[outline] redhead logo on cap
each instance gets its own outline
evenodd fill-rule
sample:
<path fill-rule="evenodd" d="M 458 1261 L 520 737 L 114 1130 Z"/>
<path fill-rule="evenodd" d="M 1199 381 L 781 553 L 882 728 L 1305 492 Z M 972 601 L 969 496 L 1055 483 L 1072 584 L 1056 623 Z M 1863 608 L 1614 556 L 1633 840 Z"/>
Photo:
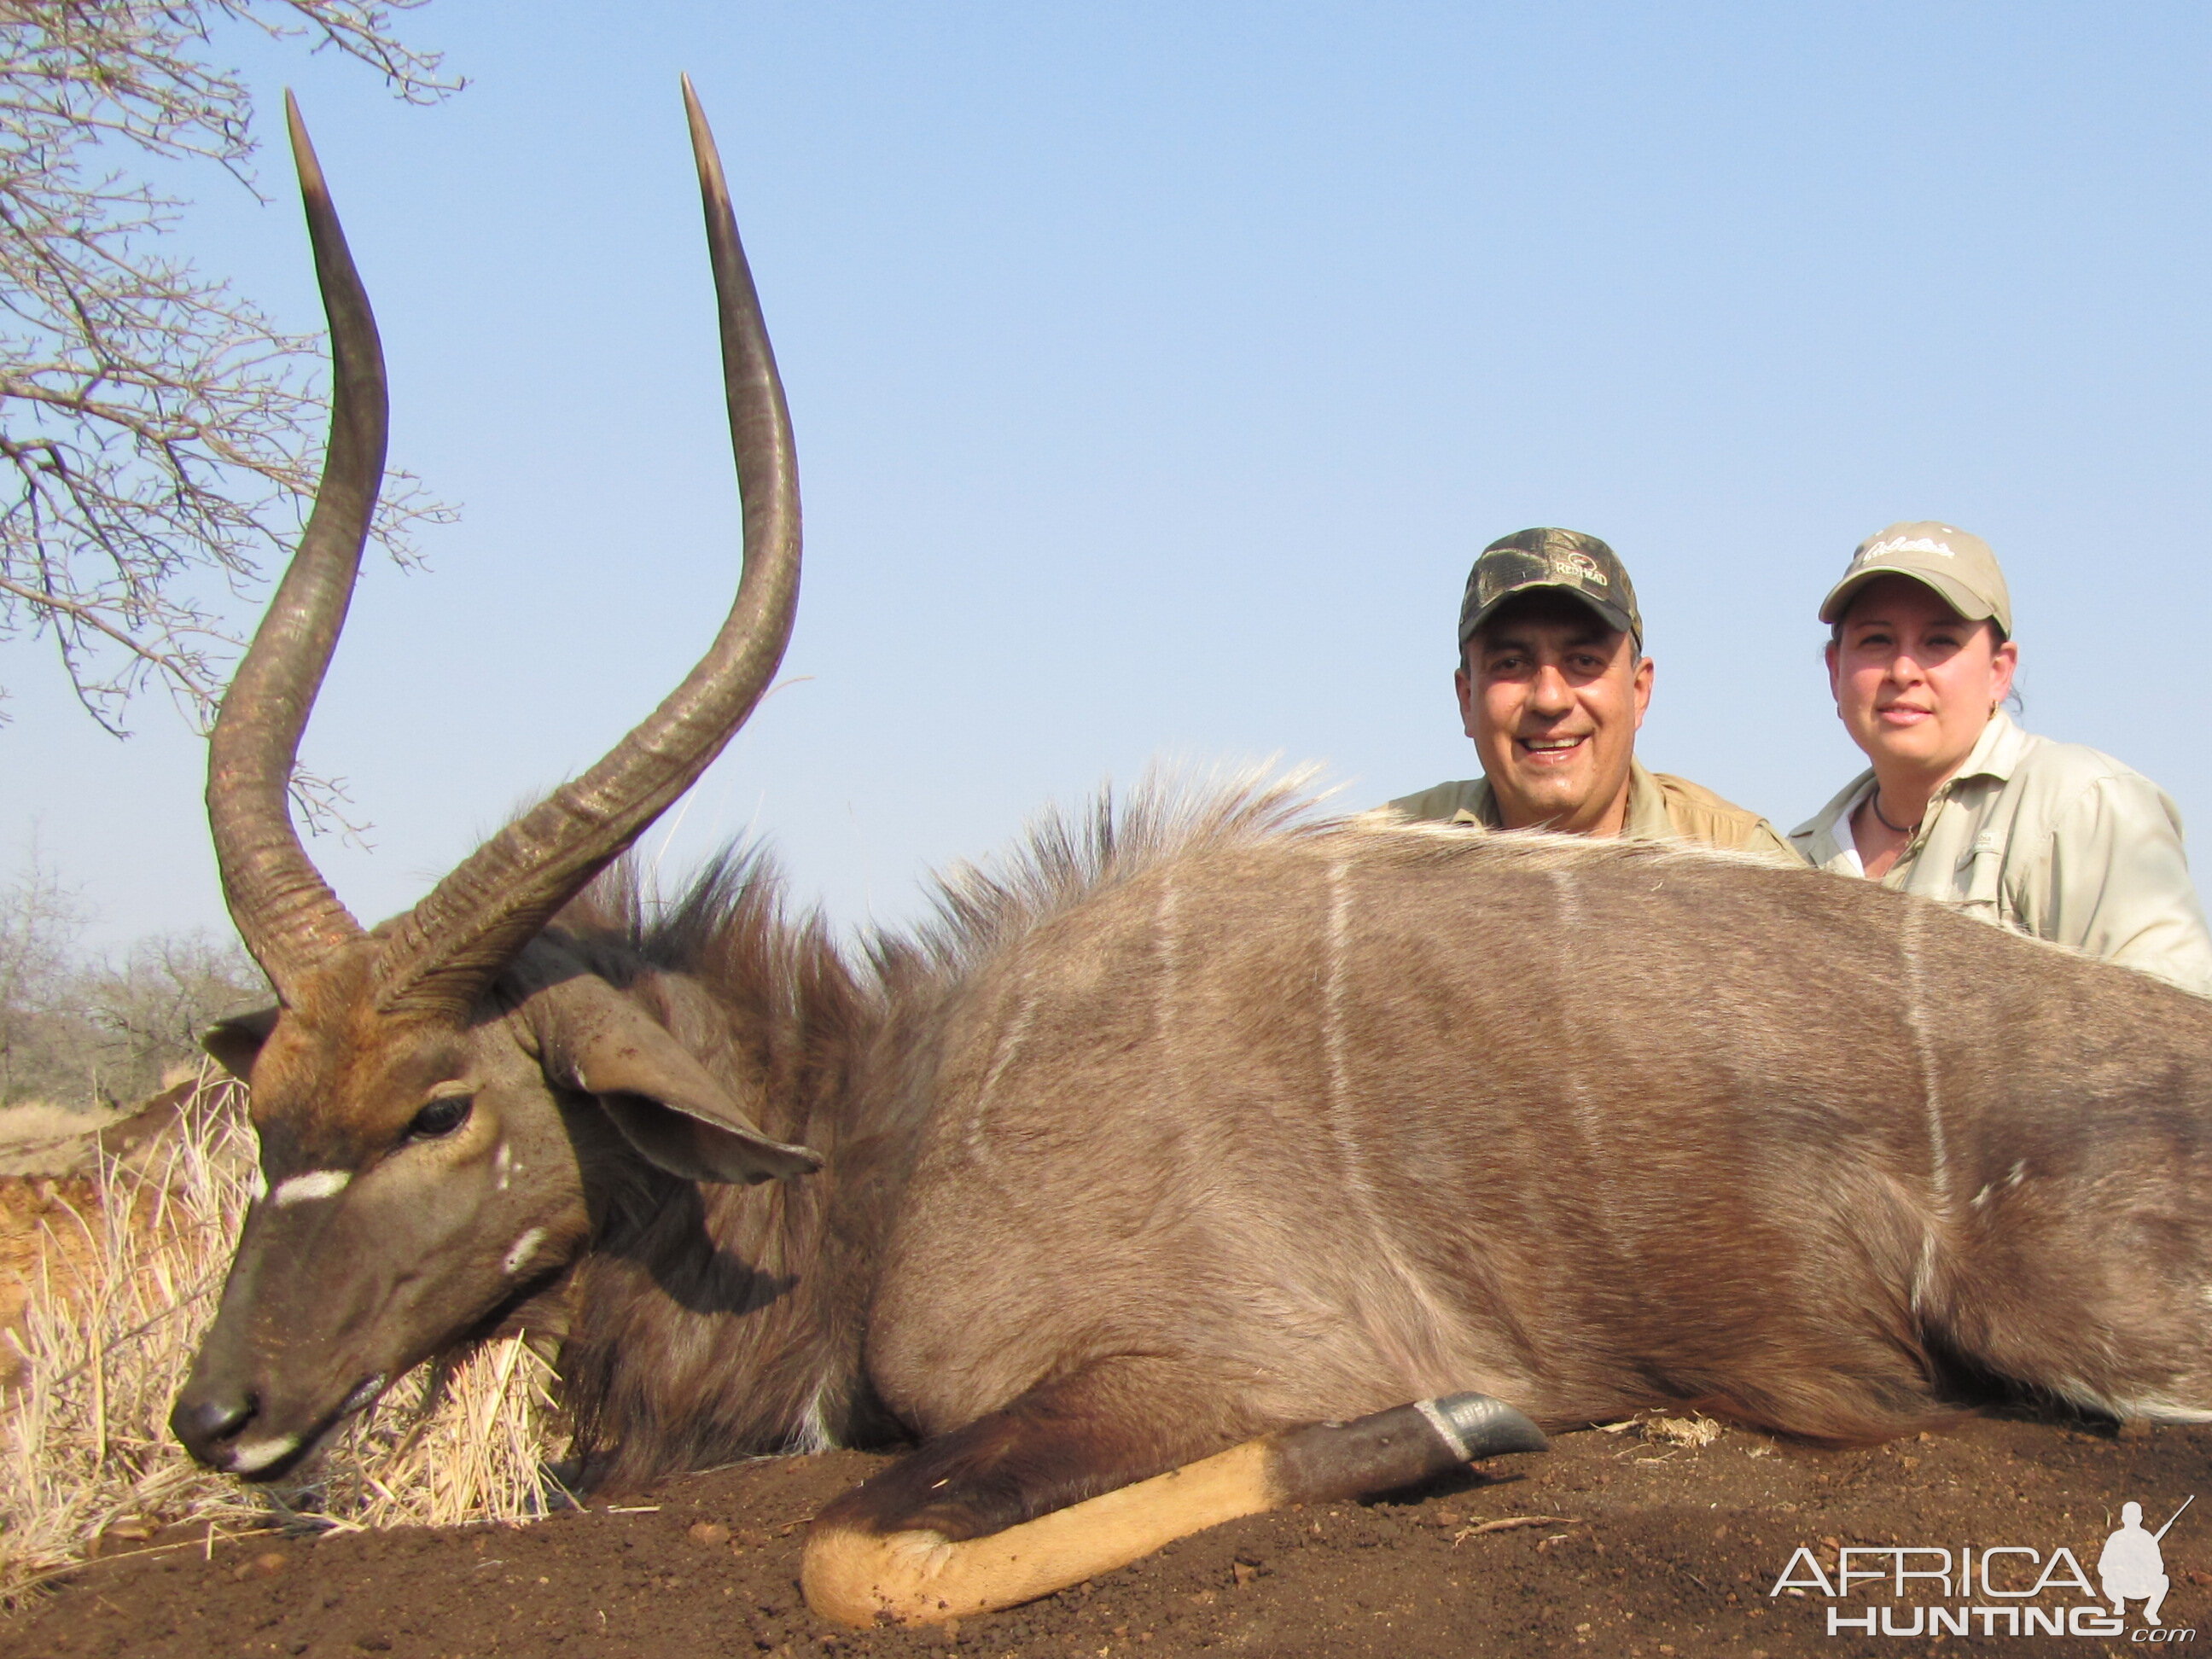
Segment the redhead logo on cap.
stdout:
<path fill-rule="evenodd" d="M 1578 550 L 1563 553 L 1553 550 L 1547 556 L 1553 576 L 1562 580 L 1590 583 L 1601 586 L 1609 586 L 1609 578 L 1589 554 Z"/>
<path fill-rule="evenodd" d="M 1504 561 L 1477 564 L 1477 603 L 1486 608 L 1506 594 L 1546 580 L 1559 585 L 1610 587 L 1609 577 L 1592 555 L 1580 550 L 1561 550 L 1553 547 L 1537 554 L 1522 554 L 1542 559 L 1545 574 L 1541 579 L 1530 575 L 1525 566 L 1514 569 Z"/>

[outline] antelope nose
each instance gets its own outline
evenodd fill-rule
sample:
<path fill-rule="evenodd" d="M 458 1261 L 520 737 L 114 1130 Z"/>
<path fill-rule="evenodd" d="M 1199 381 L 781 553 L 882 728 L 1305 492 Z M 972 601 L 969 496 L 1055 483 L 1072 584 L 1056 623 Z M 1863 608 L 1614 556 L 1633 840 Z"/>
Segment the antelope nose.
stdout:
<path fill-rule="evenodd" d="M 170 1416 L 170 1427 L 177 1438 L 196 1459 L 209 1466 L 221 1467 L 220 1450 L 240 1434 L 258 1413 L 258 1401 L 245 1390 L 188 1390 L 178 1399 Z"/>

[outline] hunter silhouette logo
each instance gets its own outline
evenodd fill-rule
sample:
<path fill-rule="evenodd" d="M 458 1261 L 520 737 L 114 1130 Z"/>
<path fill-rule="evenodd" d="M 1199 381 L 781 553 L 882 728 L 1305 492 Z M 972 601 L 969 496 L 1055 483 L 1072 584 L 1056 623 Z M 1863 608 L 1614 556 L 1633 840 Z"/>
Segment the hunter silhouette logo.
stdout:
<path fill-rule="evenodd" d="M 2122 1506 L 2122 1526 L 2109 1536 L 2099 1558 L 2098 1571 L 2105 1595 L 2116 1616 L 2124 1619 L 2126 1600 L 2143 1599 L 2142 1616 L 2146 1626 L 2160 1626 L 2160 1611 L 2171 1584 L 2165 1570 L 2160 1542 L 2195 1498 L 2192 1493 L 2154 1534 L 2142 1528 L 2142 1505 L 2130 1500 Z"/>
<path fill-rule="evenodd" d="M 1827 1633 L 1900 1638 L 1955 1636 L 2026 1636 L 2118 1637 L 2125 1633 L 2130 1644 L 2193 1643 L 2197 1631 L 2163 1624 L 2160 1620 L 2171 1583 L 2160 1547 L 2167 1534 L 2195 1500 L 2192 1493 L 2154 1533 L 2142 1526 L 2142 1505 L 2131 1500 L 2121 1505 L 2120 1525 L 2106 1537 L 2094 1563 L 2095 1583 L 2073 1550 L 1997 1541 L 1960 1546 L 1846 1545 L 1831 1538 L 1832 1562 L 1800 1546 L 1767 1595 L 1818 1600 Z M 2142 1624 L 2130 1632 L 2126 1611 L 2130 1601 L 2141 1602 Z"/>

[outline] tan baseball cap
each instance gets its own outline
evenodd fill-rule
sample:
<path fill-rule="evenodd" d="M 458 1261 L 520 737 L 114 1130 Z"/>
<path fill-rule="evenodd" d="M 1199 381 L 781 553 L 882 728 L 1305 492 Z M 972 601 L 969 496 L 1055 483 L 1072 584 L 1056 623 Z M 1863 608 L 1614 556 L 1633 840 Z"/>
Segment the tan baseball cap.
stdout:
<path fill-rule="evenodd" d="M 1907 521 L 1891 525 L 1859 544 L 1845 573 L 1822 603 L 1819 620 L 1830 625 L 1840 621 L 1859 591 L 1869 582 L 1885 575 L 1901 575 L 1920 582 L 1936 593 L 1965 620 L 1993 619 L 2007 639 L 2013 632 L 2008 590 L 2002 570 L 1990 545 L 1977 536 L 1937 521 Z"/>
<path fill-rule="evenodd" d="M 1556 588 L 1583 602 L 1612 629 L 1629 633 L 1641 651 L 1642 624 L 1634 592 L 1624 567 L 1607 544 L 1593 536 L 1555 527 L 1539 527 L 1518 532 L 1493 542 L 1479 556 L 1468 579 L 1459 625 L 1461 647 L 1502 603 L 1517 594 L 1536 588 Z"/>

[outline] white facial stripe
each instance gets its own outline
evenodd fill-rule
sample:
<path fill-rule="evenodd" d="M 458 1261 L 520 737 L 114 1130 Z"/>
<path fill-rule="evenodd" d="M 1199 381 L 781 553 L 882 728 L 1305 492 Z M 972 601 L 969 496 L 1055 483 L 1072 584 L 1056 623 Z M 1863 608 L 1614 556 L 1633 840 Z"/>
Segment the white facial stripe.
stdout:
<path fill-rule="evenodd" d="M 516 1274 L 526 1262 L 544 1238 L 546 1231 L 541 1227 L 532 1227 L 517 1239 L 506 1255 L 503 1264 L 503 1272 L 509 1276 Z"/>
<path fill-rule="evenodd" d="M 229 1467 L 231 1473 L 251 1474 L 267 1467 L 295 1450 L 301 1442 L 297 1435 L 280 1437 L 240 1443 L 234 1449 Z"/>
<path fill-rule="evenodd" d="M 352 1178 L 350 1171 L 325 1170 L 308 1172 L 289 1178 L 278 1186 L 271 1195 L 271 1203 L 279 1207 L 299 1202 L 330 1198 L 343 1191 Z"/>
<path fill-rule="evenodd" d="M 503 1140 L 496 1151 L 495 1163 L 498 1190 L 504 1192 L 509 1188 L 513 1160 L 510 1147 Z"/>

